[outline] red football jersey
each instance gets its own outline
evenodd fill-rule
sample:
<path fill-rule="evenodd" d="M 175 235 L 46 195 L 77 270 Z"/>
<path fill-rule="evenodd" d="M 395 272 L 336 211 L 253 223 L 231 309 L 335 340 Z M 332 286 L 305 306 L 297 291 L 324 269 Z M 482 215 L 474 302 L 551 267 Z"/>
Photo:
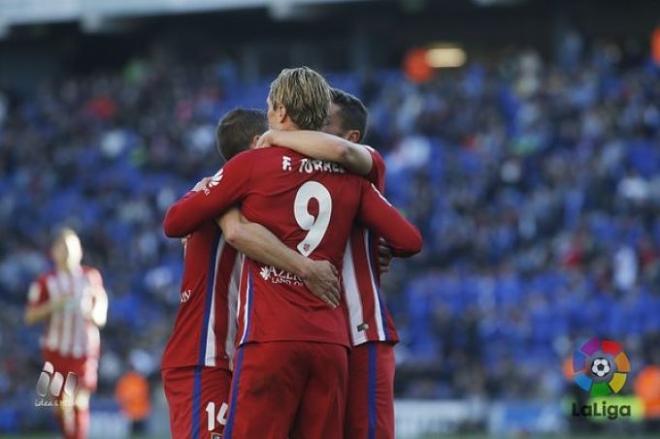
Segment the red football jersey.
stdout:
<path fill-rule="evenodd" d="M 378 267 L 378 257 L 377 246 L 379 240 L 377 236 L 362 225 L 356 225 L 353 229 L 345 251 L 342 274 L 352 342 L 354 346 L 373 341 L 380 341 L 396 343 L 399 339 L 392 317 L 387 306 L 380 293 L 380 271 Z M 375 149 L 369 148 L 372 156 L 372 170 L 367 176 L 368 180 L 374 184 L 379 191 L 384 192 L 385 180 L 385 163 L 382 156 Z"/>
<path fill-rule="evenodd" d="M 385 238 L 399 254 L 417 253 L 421 247 L 421 237 L 417 229 L 403 218 L 367 180 L 347 173 L 342 167 L 336 164 L 308 158 L 285 148 L 273 147 L 243 152 L 227 163 L 215 176 L 205 190 L 188 193 L 168 210 L 164 223 L 165 232 L 168 236 L 181 237 L 195 230 L 201 224 L 220 215 L 228 208 L 237 203 L 241 203 L 241 211 L 248 220 L 264 225 L 286 245 L 311 258 L 328 260 L 338 267 L 342 266 L 344 252 L 353 224 L 356 219 Z M 350 345 L 345 310 L 342 306 L 332 309 L 308 291 L 300 278 L 246 258 L 240 284 L 238 322 L 238 344 L 255 341 L 315 341 Z"/>
<path fill-rule="evenodd" d="M 161 367 L 165 369 L 174 367 L 205 366 L 225 368 L 231 370 L 236 330 L 236 316 L 238 288 L 242 258 L 235 249 L 226 243 L 219 228 L 214 221 L 206 221 L 186 238 L 184 249 L 184 268 L 180 296 L 180 305 L 173 330 L 163 355 Z"/>
<path fill-rule="evenodd" d="M 28 295 L 28 307 L 35 307 L 54 300 L 60 300 L 66 297 L 70 298 L 69 302 L 63 307 L 58 309 L 51 314 L 46 321 L 44 333 L 40 341 L 42 349 L 53 352 L 65 357 L 80 358 L 98 357 L 100 352 L 100 334 L 99 329 L 91 320 L 89 313 L 94 305 L 94 299 L 93 288 L 103 289 L 103 283 L 101 275 L 97 269 L 91 267 L 83 266 L 73 272 L 57 271 L 51 271 L 41 276 L 31 285 Z"/>

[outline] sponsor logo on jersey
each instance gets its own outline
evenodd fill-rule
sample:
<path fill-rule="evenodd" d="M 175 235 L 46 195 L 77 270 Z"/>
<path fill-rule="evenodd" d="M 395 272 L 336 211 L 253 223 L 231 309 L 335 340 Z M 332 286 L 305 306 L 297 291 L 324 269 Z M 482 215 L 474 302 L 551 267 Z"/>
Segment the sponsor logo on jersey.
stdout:
<path fill-rule="evenodd" d="M 260 272 L 261 277 L 265 280 L 271 282 L 275 284 L 282 284 L 298 286 L 302 286 L 303 282 L 301 278 L 287 271 L 278 269 L 272 266 L 262 266 Z"/>

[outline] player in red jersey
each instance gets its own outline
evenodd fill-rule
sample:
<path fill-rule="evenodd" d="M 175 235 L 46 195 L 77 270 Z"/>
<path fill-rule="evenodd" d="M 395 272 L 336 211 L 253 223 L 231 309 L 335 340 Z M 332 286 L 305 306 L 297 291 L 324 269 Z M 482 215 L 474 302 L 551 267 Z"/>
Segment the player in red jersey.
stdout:
<path fill-rule="evenodd" d="M 381 273 L 377 265 L 380 256 L 388 256 L 377 251 L 377 237 L 364 226 L 358 225 L 353 228 L 344 256 L 342 277 L 349 318 L 353 348 L 349 357 L 349 388 L 347 402 L 345 437 L 351 439 L 394 438 L 394 381 L 395 363 L 393 347 L 399 339 L 392 317 L 379 291 Z M 332 89 L 333 102 L 328 119 L 323 130 L 330 135 L 312 131 L 268 131 L 259 139 L 258 148 L 273 145 L 286 146 L 302 154 L 340 163 L 350 171 L 364 176 L 380 190 L 384 192 L 385 176 L 385 164 L 381 155 L 373 149 L 359 144 L 366 134 L 367 120 L 367 110 L 359 99 L 341 90 Z"/>
<path fill-rule="evenodd" d="M 89 399 L 97 384 L 97 369 L 100 350 L 100 328 L 106 324 L 108 302 L 101 275 L 97 269 L 81 265 L 82 247 L 77 235 L 72 229 L 62 229 L 56 236 L 51 249 L 51 255 L 55 265 L 53 270 L 41 276 L 30 287 L 25 318 L 26 323 L 31 325 L 41 321 L 45 321 L 45 330 L 41 340 L 42 353 L 45 363 L 42 375 L 46 380 L 42 383 L 41 377 L 38 387 L 49 390 L 52 396 L 56 397 L 56 414 L 65 439 L 83 439 L 87 437 L 89 421 Z M 66 378 L 59 389 L 52 386 L 59 374 Z M 69 373 L 76 377 L 72 382 Z"/>
<path fill-rule="evenodd" d="M 171 433 L 174 439 L 193 438 L 213 439 L 221 437 L 226 419 L 236 328 L 236 316 L 239 274 L 242 266 L 242 258 L 237 249 L 255 259 L 294 273 L 304 279 L 310 290 L 326 301 L 338 303 L 338 279 L 331 264 L 326 261 L 313 261 L 288 248 L 266 229 L 260 225 L 241 221 L 236 210 L 227 213 L 219 221 L 220 227 L 212 220 L 205 221 L 185 239 L 184 268 L 181 290 L 181 303 L 172 334 L 167 344 L 162 361 L 162 375 L 170 412 Z M 255 110 L 237 109 L 227 114 L 219 124 L 217 134 L 217 145 L 225 159 L 230 159 L 238 152 L 249 148 L 266 128 L 267 124 L 265 113 Z M 214 180 L 204 180 L 192 190 L 201 190 L 214 184 Z"/>
<path fill-rule="evenodd" d="M 229 438 L 336 438 L 342 436 L 348 368 L 347 349 L 350 344 L 344 305 L 332 309 L 309 293 L 301 280 L 295 275 L 246 259 L 243 264 L 239 289 L 238 338 L 239 347 L 233 381 L 229 416 L 225 436 Z M 377 189 L 361 178 L 349 174 L 338 164 L 311 159 L 284 148 L 274 147 L 241 153 L 226 164 L 204 191 L 190 192 L 169 208 L 164 223 L 165 234 L 174 237 L 183 236 L 236 203 L 241 203 L 241 212 L 249 220 L 265 225 L 288 246 L 311 258 L 327 260 L 338 266 L 342 266 L 343 252 L 356 218 L 385 236 L 396 253 L 403 255 L 417 253 L 421 247 L 421 235 L 383 197 Z M 326 117 L 330 103 L 330 90 L 323 78 L 309 68 L 284 70 L 270 86 L 268 119 L 272 129 L 320 129 Z"/>

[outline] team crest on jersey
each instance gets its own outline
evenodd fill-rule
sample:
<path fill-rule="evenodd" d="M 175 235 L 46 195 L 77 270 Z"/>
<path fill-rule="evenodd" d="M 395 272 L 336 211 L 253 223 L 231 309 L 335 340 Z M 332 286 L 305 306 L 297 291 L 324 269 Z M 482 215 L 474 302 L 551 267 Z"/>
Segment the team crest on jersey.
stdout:
<path fill-rule="evenodd" d="M 264 280 L 269 281 L 275 284 L 282 284 L 298 286 L 302 286 L 303 282 L 301 278 L 287 271 L 278 269 L 272 266 L 262 266 L 260 271 L 260 275 Z"/>
<path fill-rule="evenodd" d="M 180 293 L 180 303 L 185 303 L 190 299 L 192 292 L 193 291 L 189 289 Z"/>
<path fill-rule="evenodd" d="M 218 186 L 223 177 L 223 169 L 220 169 L 209 181 L 207 184 L 206 188 L 204 188 L 204 192 L 206 195 L 210 194 L 210 190 Z"/>

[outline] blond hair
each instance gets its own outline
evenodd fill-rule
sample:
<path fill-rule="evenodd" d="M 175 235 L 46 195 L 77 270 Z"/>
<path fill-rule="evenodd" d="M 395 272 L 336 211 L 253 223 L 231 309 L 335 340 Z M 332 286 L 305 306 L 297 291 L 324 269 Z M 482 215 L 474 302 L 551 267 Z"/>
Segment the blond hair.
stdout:
<path fill-rule="evenodd" d="M 284 69 L 271 84 L 269 98 L 273 107 L 279 104 L 284 106 L 288 115 L 298 128 L 310 130 L 320 130 L 327 118 L 331 101 L 331 92 L 328 83 L 319 73 L 307 67 Z"/>
<path fill-rule="evenodd" d="M 54 242 L 62 240 L 65 240 L 67 237 L 72 236 L 79 239 L 79 237 L 75 230 L 72 228 L 67 226 L 63 226 L 55 230 L 54 234 L 53 235 L 53 240 Z"/>

